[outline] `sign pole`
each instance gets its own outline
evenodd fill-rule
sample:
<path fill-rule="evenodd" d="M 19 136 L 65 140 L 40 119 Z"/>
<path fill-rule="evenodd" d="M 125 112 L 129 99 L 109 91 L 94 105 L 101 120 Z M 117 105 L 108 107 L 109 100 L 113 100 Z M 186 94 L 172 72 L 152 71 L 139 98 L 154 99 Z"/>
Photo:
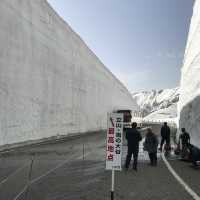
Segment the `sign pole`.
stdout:
<path fill-rule="evenodd" d="M 114 188 L 115 174 L 115 170 L 112 170 L 112 176 L 111 189 L 111 200 L 114 200 Z"/>
<path fill-rule="evenodd" d="M 122 149 L 123 129 L 123 115 L 120 113 L 112 113 L 108 114 L 108 124 L 107 135 L 106 154 L 106 170 L 110 170 L 112 171 L 111 184 L 111 200 L 114 200 L 114 195 L 115 175 L 115 170 L 121 171 L 121 165 Z"/>

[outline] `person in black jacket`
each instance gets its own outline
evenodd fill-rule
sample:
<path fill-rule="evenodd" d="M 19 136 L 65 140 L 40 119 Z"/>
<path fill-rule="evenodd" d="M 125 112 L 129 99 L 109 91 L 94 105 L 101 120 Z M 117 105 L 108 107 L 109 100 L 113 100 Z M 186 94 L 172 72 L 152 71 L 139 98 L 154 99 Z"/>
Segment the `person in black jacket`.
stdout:
<path fill-rule="evenodd" d="M 165 141 L 166 143 L 167 148 L 171 147 L 170 146 L 170 129 L 168 125 L 167 126 L 167 122 L 164 122 L 164 124 L 161 128 L 161 140 L 160 149 L 162 152 L 162 148 Z"/>
<path fill-rule="evenodd" d="M 142 139 L 142 137 L 140 133 L 136 128 L 137 128 L 137 123 L 135 122 L 132 123 L 132 128 L 127 129 L 126 132 L 126 137 L 128 144 L 128 148 L 126 160 L 125 164 L 125 168 L 128 169 L 129 167 L 129 165 L 131 160 L 132 154 L 134 159 L 133 164 L 133 169 L 136 170 L 137 170 L 137 164 L 139 148 L 139 143 Z"/>
<path fill-rule="evenodd" d="M 180 134 L 179 139 L 179 146 L 181 143 L 181 157 L 183 158 L 187 157 L 188 151 L 188 147 L 190 143 L 190 137 L 189 133 L 186 132 L 185 128 L 181 128 L 182 134 Z"/>

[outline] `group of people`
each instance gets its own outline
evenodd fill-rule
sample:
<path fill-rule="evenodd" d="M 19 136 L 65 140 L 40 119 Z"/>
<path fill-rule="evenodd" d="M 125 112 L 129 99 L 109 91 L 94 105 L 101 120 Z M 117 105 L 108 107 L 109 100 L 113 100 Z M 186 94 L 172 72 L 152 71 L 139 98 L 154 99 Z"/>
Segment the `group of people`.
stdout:
<path fill-rule="evenodd" d="M 129 167 L 132 156 L 132 154 L 134 159 L 133 162 L 133 169 L 137 171 L 137 165 L 139 149 L 139 143 L 142 139 L 141 133 L 137 130 L 137 123 L 135 122 L 132 123 L 132 128 L 126 130 L 126 136 L 128 148 L 125 165 L 125 169 L 128 169 Z M 149 156 L 150 160 L 150 164 L 153 166 L 156 166 L 157 164 L 157 156 L 158 140 L 157 136 L 153 133 L 151 128 L 148 128 L 147 131 L 144 143 L 144 150 L 148 151 Z"/>
<path fill-rule="evenodd" d="M 128 170 L 132 156 L 133 154 L 133 169 L 137 171 L 137 167 L 139 148 L 139 143 L 142 139 L 141 133 L 138 131 L 136 122 L 132 122 L 132 128 L 127 129 L 125 132 L 126 132 L 126 136 L 128 148 L 125 164 L 125 169 Z M 191 155 L 191 160 L 194 165 L 197 165 L 197 161 L 200 160 L 200 149 L 190 144 L 190 135 L 186 132 L 185 128 L 180 129 L 182 132 L 179 137 L 179 140 L 178 144 L 181 145 L 181 155 L 182 157 L 186 155 L 189 151 L 190 157 Z M 153 132 L 151 128 L 147 128 L 147 130 L 143 146 L 144 151 L 147 151 L 149 156 L 150 161 L 150 165 L 155 166 L 157 166 L 157 152 L 159 143 L 157 135 Z M 170 139 L 170 129 L 166 122 L 164 122 L 163 126 L 162 126 L 160 131 L 161 141 L 159 149 L 161 151 L 166 150 L 164 151 L 169 152 L 171 150 Z"/>

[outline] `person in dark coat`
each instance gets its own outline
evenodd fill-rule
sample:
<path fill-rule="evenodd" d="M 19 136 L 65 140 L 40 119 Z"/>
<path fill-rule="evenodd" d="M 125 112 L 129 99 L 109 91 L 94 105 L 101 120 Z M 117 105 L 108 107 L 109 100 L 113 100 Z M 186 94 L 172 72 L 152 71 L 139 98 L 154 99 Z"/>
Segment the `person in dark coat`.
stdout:
<path fill-rule="evenodd" d="M 185 128 L 181 128 L 182 134 L 180 134 L 179 139 L 179 144 L 181 144 L 181 157 L 184 158 L 187 156 L 188 152 L 188 147 L 190 143 L 190 137 L 189 133 L 186 132 Z"/>
<path fill-rule="evenodd" d="M 190 152 L 190 155 L 193 166 L 196 167 L 198 166 L 197 162 L 200 161 L 200 149 L 197 147 L 191 144 L 188 144 L 188 148 Z"/>
<path fill-rule="evenodd" d="M 157 152 L 158 144 L 158 140 L 157 136 L 153 133 L 151 128 L 149 128 L 148 127 L 147 132 L 145 139 L 144 146 L 144 150 L 148 152 L 150 160 L 150 164 L 153 166 L 156 166 L 157 164 Z"/>
<path fill-rule="evenodd" d="M 168 125 L 167 126 L 167 122 L 164 122 L 164 124 L 161 128 L 161 132 L 160 130 L 161 136 L 161 140 L 160 149 L 162 152 L 163 145 L 166 141 L 166 145 L 168 149 L 170 146 L 170 129 Z"/>
<path fill-rule="evenodd" d="M 125 168 L 128 169 L 129 167 L 129 165 L 133 154 L 134 161 L 133 162 L 133 169 L 136 170 L 137 170 L 137 164 L 139 148 L 139 143 L 142 139 L 142 137 L 140 133 L 136 128 L 137 128 L 137 123 L 135 122 L 132 123 L 132 128 L 127 129 L 126 132 L 126 137 L 128 145 L 127 158 L 126 156 Z"/>

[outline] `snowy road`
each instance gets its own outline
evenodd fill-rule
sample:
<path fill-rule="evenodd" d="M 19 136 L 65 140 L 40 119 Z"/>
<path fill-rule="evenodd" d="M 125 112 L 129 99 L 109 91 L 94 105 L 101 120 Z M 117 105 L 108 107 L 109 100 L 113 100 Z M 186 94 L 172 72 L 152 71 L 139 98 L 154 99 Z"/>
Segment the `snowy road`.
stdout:
<path fill-rule="evenodd" d="M 105 200 L 109 199 L 110 181 L 111 175 L 110 171 L 105 171 L 105 132 L 92 135 L 88 135 L 83 137 L 78 137 L 55 144 L 48 144 L 39 146 L 22 148 L 10 153 L 1 156 L 0 167 L 0 199 L 5 200 L 79 200 Z M 116 200 L 120 199 L 128 200 L 137 199 L 141 200 L 146 199 L 164 199 L 168 200 L 179 199 L 191 199 L 190 197 L 171 175 L 166 168 L 161 159 L 157 168 L 148 166 L 147 155 L 140 153 L 139 171 L 137 172 L 130 170 L 127 172 L 116 172 Z M 31 174 L 30 171 L 31 159 L 33 159 L 33 164 Z M 185 168 L 185 173 L 190 173 L 191 168 Z M 124 158 L 126 154 L 126 146 L 124 146 Z M 195 181 L 199 180 L 196 177 Z"/>

